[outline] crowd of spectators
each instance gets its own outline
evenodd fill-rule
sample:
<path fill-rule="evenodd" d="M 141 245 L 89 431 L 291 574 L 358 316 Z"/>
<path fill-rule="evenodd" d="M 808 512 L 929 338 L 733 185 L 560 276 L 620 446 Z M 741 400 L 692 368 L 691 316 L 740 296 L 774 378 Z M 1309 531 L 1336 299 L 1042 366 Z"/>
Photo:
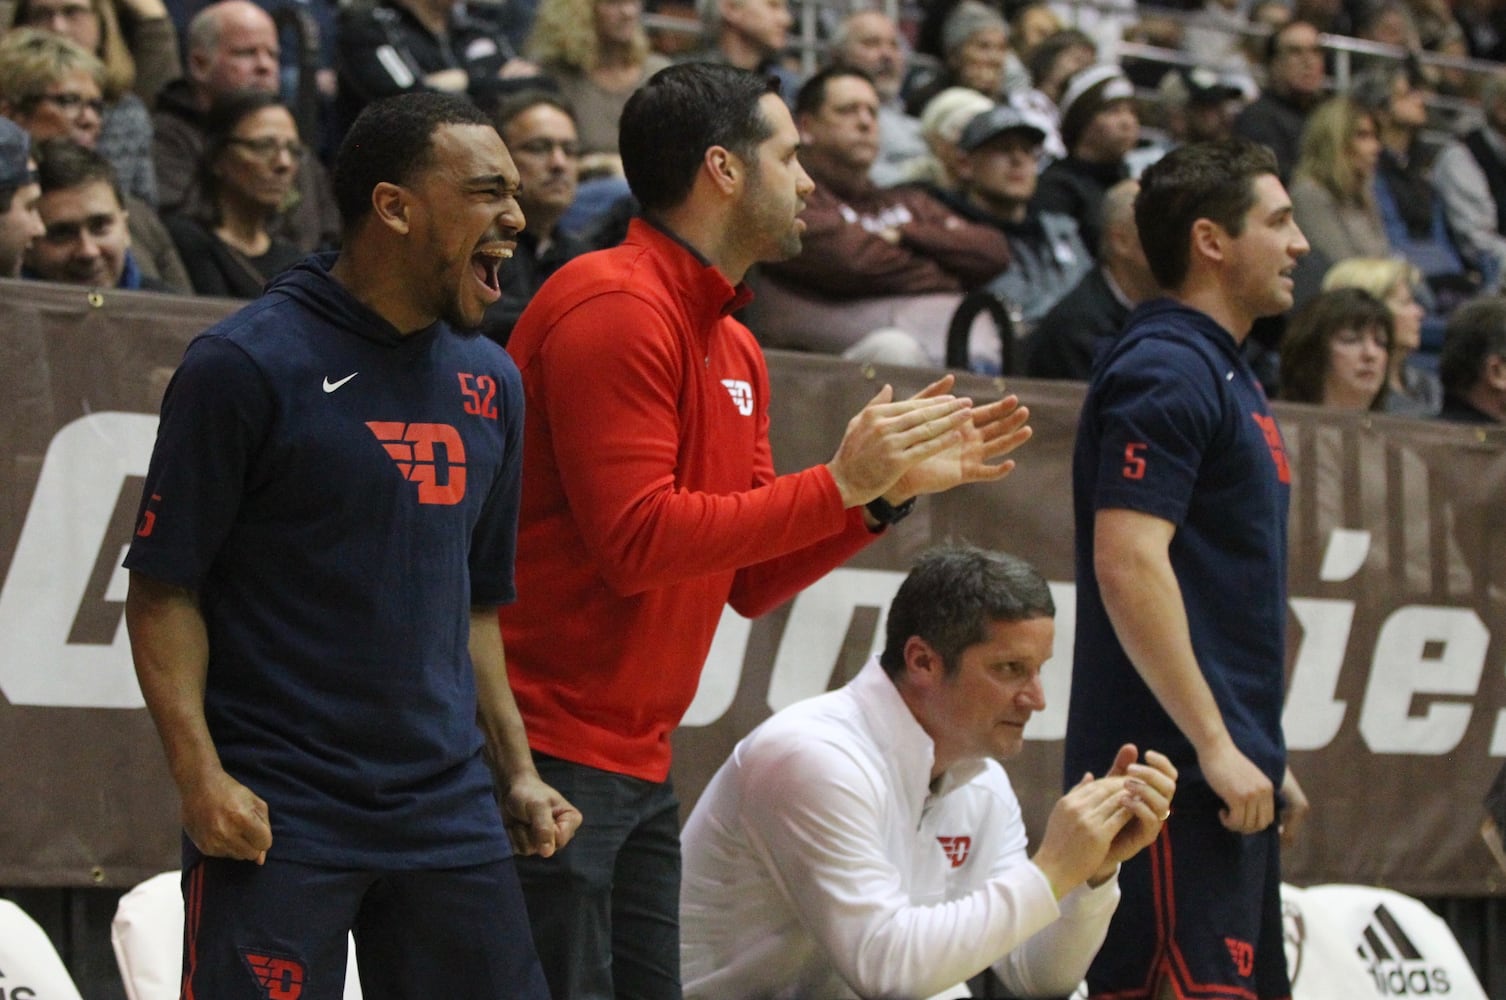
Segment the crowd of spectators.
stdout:
<path fill-rule="evenodd" d="M 1450 317 L 1471 300 L 1498 295 L 1506 246 L 1506 73 L 1420 55 L 1506 59 L 1506 5 L 1497 0 L 1223 0 L 1077 4 L 1039 0 L 930 0 L 911 24 L 872 4 L 821 4 L 814 20 L 821 71 L 806 81 L 790 42 L 794 18 L 787 0 L 708 0 L 653 9 L 694 14 L 695 36 L 649 35 L 643 0 L 378 0 L 361 4 L 299 3 L 327 37 L 303 40 L 334 60 L 316 72 L 316 108 L 296 85 L 300 66 L 282 0 L 19 0 L 0 40 L 0 112 L 27 133 L 42 185 L 40 237 L 23 210 L 8 214 L 27 277 L 246 298 L 304 253 L 337 246 L 338 227 L 323 157 L 363 105 L 386 95 L 424 89 L 464 94 L 494 116 L 523 175 L 529 227 L 484 330 L 503 343 L 530 297 L 566 259 L 616 243 L 635 210 L 617 153 L 617 119 L 628 97 L 671 61 L 711 60 L 775 76 L 802 129 L 802 161 L 818 185 L 806 207 L 805 252 L 749 278 L 761 298 L 746 316 L 765 344 L 906 364 L 941 365 L 950 318 L 970 293 L 990 298 L 1015 349 L 971 348 L 972 367 L 1049 378 L 1086 378 L 1095 351 L 1155 289 L 1134 231 L 1132 178 L 1175 145 L 1242 134 L 1272 148 L 1312 251 L 1295 272 L 1298 306 L 1337 288 L 1362 288 L 1392 315 L 1378 409 L 1420 417 L 1445 406 L 1438 370 Z M 1295 358 L 1329 357 L 1282 343 L 1298 327 L 1295 314 L 1261 326 L 1250 342 L 1269 391 L 1294 399 L 1322 373 L 1284 378 Z M 1124 41 L 1162 45 L 1164 59 L 1120 57 Z"/>

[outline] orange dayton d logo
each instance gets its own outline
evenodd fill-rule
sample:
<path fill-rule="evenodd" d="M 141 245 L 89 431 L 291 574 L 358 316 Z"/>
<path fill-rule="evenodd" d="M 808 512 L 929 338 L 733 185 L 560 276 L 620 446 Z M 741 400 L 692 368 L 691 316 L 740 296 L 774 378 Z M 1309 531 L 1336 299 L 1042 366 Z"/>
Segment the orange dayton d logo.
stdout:
<path fill-rule="evenodd" d="M 447 424 L 368 421 L 367 426 L 379 440 L 405 479 L 418 484 L 418 499 L 421 504 L 454 505 L 464 499 L 466 480 L 465 453 L 460 434 Z"/>
<path fill-rule="evenodd" d="M 270 1000 L 299 1000 L 303 992 L 305 973 L 302 963 L 292 959 L 242 951 L 242 956 L 248 968 Z"/>

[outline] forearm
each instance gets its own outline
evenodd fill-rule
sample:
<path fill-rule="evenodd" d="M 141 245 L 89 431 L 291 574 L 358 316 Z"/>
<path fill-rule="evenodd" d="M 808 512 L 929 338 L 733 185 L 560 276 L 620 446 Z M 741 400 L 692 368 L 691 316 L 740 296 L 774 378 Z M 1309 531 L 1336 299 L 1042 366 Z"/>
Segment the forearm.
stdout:
<path fill-rule="evenodd" d="M 509 787 L 520 778 L 537 776 L 523 723 L 507 678 L 504 649 L 495 607 L 473 607 L 470 616 L 469 648 L 476 679 L 479 724 L 498 778 L 505 787 Z"/>
<path fill-rule="evenodd" d="M 1002 233 L 989 227 L 967 224 L 961 226 L 930 222 L 917 222 L 902 228 L 902 242 L 934 261 L 968 289 L 984 283 L 1006 270 L 1010 262 L 1008 243 Z"/>
<path fill-rule="evenodd" d="M 994 970 L 1012 994 L 1024 997 L 1064 996 L 1075 990 L 1101 946 L 1120 897 L 1117 880 L 1112 879 L 1098 888 L 1079 887 L 1061 901 L 1061 916 L 994 964 Z"/>
<path fill-rule="evenodd" d="M 1095 570 L 1104 606 L 1125 653 L 1168 715 L 1201 755 L 1231 739 L 1220 710 L 1198 664 L 1191 640 L 1185 603 L 1169 557 L 1170 532 L 1163 536 L 1147 533 L 1140 524 L 1126 523 L 1125 514 L 1137 521 L 1146 517 L 1126 511 L 1101 511 L 1095 529 Z"/>
<path fill-rule="evenodd" d="M 132 572 L 124 613 L 139 685 L 163 745 L 174 781 L 184 795 L 208 774 L 221 770 L 219 757 L 208 728 L 204 708 L 208 655 L 207 630 L 194 593 Z"/>

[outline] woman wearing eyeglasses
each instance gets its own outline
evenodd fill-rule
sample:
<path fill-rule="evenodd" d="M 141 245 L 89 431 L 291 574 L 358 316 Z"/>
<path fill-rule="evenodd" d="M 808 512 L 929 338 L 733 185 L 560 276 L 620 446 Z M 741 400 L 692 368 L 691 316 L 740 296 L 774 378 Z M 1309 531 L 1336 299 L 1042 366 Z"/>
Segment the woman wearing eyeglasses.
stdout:
<path fill-rule="evenodd" d="M 132 0 L 143 8 L 140 14 L 132 14 L 145 61 L 138 63 L 124 36 L 114 0 L 19 0 L 15 7 L 13 28 L 26 28 L 65 38 L 99 59 L 102 71 L 100 82 L 103 99 L 100 128 L 95 148 L 114 165 L 122 190 L 156 206 L 157 198 L 155 171 L 151 155 L 153 132 L 148 105 L 164 81 L 181 73 L 175 31 L 160 0 Z M 138 75 L 138 64 L 146 71 Z"/>
<path fill-rule="evenodd" d="M 209 206 L 201 216 L 177 215 L 164 219 L 188 270 L 192 287 L 197 294 L 249 299 L 259 296 L 266 281 L 295 263 L 302 255 L 294 245 L 272 234 L 270 223 L 295 195 L 297 174 L 305 152 L 292 114 L 273 94 L 241 92 L 212 107 L 206 117 L 206 143 L 196 179 L 206 197 L 189 200 Z"/>
<path fill-rule="evenodd" d="M 29 29 L 17 29 L 0 37 L 0 114 L 12 119 L 29 133 L 34 144 L 54 138 L 66 138 L 88 149 L 99 151 L 111 164 L 127 210 L 134 254 L 145 275 L 175 290 L 188 291 L 188 280 L 173 244 L 150 203 L 141 197 L 129 178 L 140 175 L 140 165 L 102 149 L 101 124 L 108 107 L 104 97 L 106 69 L 96 56 L 63 35 Z"/>

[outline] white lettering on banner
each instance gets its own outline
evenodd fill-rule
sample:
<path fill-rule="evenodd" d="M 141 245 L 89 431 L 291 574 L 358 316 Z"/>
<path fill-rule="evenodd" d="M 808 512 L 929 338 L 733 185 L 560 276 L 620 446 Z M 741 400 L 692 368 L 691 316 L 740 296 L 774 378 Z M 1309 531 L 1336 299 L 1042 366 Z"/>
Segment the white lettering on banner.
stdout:
<path fill-rule="evenodd" d="M 1430 703 L 1420 715 L 1413 711 L 1417 695 L 1477 695 L 1490 633 L 1472 608 L 1408 606 L 1391 613 L 1378 632 L 1359 725 L 1366 743 L 1374 752 L 1440 755 L 1456 749 L 1472 719 L 1471 705 Z M 882 649 L 884 613 L 904 574 L 893 571 L 838 569 L 796 596 L 779 643 L 766 700 L 772 711 L 827 690 L 858 607 L 879 611 L 869 649 Z M 1302 631 L 1282 720 L 1290 750 L 1319 750 L 1329 745 L 1342 729 L 1349 705 L 1336 694 L 1353 633 L 1354 601 L 1293 597 L 1289 604 Z M 730 708 L 740 684 L 751 622 L 725 611 L 695 699 L 683 722 L 687 727 L 712 725 Z M 1040 741 L 1061 740 L 1065 734 L 1075 623 L 1075 585 L 1050 583 L 1057 610 L 1055 647 L 1041 674 L 1048 707 L 1033 718 L 1025 738 Z M 1367 532 L 1335 530 L 1320 573 L 1326 583 L 1346 580 L 1360 570 L 1371 540 Z M 1489 754 L 1506 757 L 1506 709 L 1496 719 Z"/>
<path fill-rule="evenodd" d="M 157 416 L 137 413 L 101 412 L 79 418 L 60 429 L 49 444 L 37 484 L 0 597 L 0 691 L 14 705 L 135 709 L 143 706 L 123 626 L 110 645 L 71 644 L 67 641 L 73 621 L 87 590 L 90 573 L 102 548 L 125 478 L 145 475 L 156 435 Z M 113 579 L 110 592 L 120 592 Z"/>
<path fill-rule="evenodd" d="M 1373 752 L 1439 755 L 1451 752 L 1462 740 L 1472 714 L 1472 705 L 1431 703 L 1420 715 L 1413 712 L 1413 699 L 1420 694 L 1473 696 L 1478 690 L 1490 637 L 1488 629 L 1472 609 L 1411 606 L 1394 611 L 1379 632 L 1359 725 L 1364 740 Z M 1438 647 L 1437 655 L 1428 655 L 1431 647 Z"/>
<path fill-rule="evenodd" d="M 852 569 L 837 569 L 801 592 L 793 604 L 771 672 L 767 704 L 774 711 L 827 690 L 855 610 L 860 607 L 875 608 L 879 615 L 870 644 L 870 654 L 882 651 L 886 611 L 906 573 L 896 571 Z"/>
<path fill-rule="evenodd" d="M 1301 598 L 1293 598 L 1288 602 L 1303 632 L 1294 665 L 1282 719 L 1283 729 L 1289 750 L 1316 750 L 1328 745 L 1341 729 L 1348 703 L 1334 698 L 1343 665 L 1355 610 L 1354 601 Z"/>

